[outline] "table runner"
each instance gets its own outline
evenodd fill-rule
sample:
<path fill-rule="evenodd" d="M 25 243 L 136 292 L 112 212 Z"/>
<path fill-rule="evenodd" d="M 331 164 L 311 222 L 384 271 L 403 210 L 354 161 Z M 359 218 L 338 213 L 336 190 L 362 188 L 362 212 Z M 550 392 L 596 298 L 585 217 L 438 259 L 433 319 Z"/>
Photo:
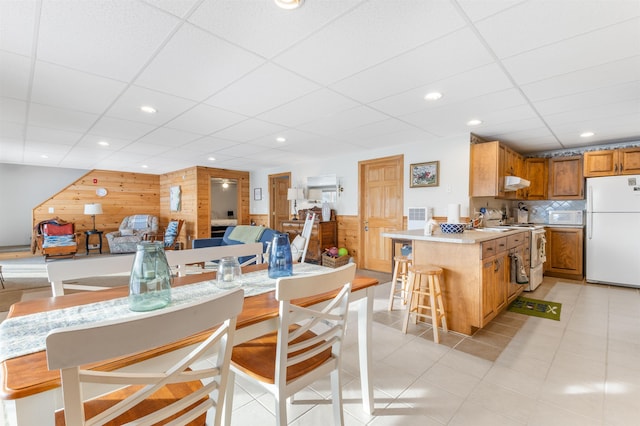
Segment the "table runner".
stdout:
<path fill-rule="evenodd" d="M 46 336 L 54 329 L 94 323 L 114 319 L 128 318 L 148 314 L 143 312 L 134 312 L 129 310 L 127 297 L 123 297 L 94 303 L 10 318 L 0 323 L 0 362 L 13 358 L 45 350 L 46 346 Z M 203 297 L 222 293 L 229 290 L 219 288 L 214 279 L 197 283 L 174 287 L 171 291 L 171 302 L 169 306 L 177 306 L 188 303 Z M 267 269 L 259 271 L 245 273 L 237 282 L 244 291 L 245 297 L 254 296 L 274 290 L 276 280 L 268 277 Z M 303 263 L 294 265 L 294 275 L 313 274 L 330 271 L 332 269 L 317 265 Z"/>

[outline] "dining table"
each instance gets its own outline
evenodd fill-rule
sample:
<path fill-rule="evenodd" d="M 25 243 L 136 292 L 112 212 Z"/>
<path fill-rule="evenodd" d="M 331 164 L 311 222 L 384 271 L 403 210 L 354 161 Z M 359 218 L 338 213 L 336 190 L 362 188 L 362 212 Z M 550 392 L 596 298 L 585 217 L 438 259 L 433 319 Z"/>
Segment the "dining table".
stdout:
<path fill-rule="evenodd" d="M 46 349 L 33 342 L 31 350 L 22 348 L 17 353 L 6 355 L 4 349 L 14 346 L 29 346 L 16 342 L 21 339 L 2 332 L 6 322 L 19 326 L 20 322 L 47 322 L 49 318 L 74 316 L 69 313 L 79 309 L 83 321 L 99 321 L 119 318 L 123 313 L 110 309 L 112 305 L 126 306 L 129 289 L 127 285 L 108 289 L 68 294 L 62 296 L 21 301 L 12 305 L 6 319 L 0 325 L 0 376 L 1 382 L 0 397 L 7 424 L 48 426 L 54 424 L 54 412 L 62 407 L 60 371 L 47 369 Z M 266 264 L 243 266 L 243 277 L 252 277 L 246 285 L 243 308 L 237 319 L 234 344 L 239 344 L 277 329 L 279 303 L 275 297 L 275 280 L 269 279 Z M 357 328 L 359 371 L 361 383 L 363 409 L 368 415 L 373 413 L 373 393 L 371 372 L 372 352 L 371 344 L 374 291 L 378 281 L 374 278 L 356 274 L 352 287 L 349 302 L 357 313 Z M 187 350 L 206 338 L 205 332 L 159 348 L 90 365 L 84 368 L 108 371 L 136 368 L 140 371 L 160 357 Z M 218 288 L 215 271 L 206 272 L 173 278 L 172 289 L 172 305 L 176 294 L 184 294 L 178 298 L 196 297 L 204 291 L 225 291 Z M 311 306 L 325 303 L 335 296 L 335 291 L 294 301 L 301 306 Z M 318 273 L 331 269 L 323 266 L 304 264 L 294 264 L 293 274 Z M 86 319 L 86 312 L 93 312 L 95 319 Z M 39 342 L 35 336 L 27 336 L 29 341 Z M 245 288 L 241 279 L 238 286 Z M 136 315 L 145 313 L 130 313 Z"/>

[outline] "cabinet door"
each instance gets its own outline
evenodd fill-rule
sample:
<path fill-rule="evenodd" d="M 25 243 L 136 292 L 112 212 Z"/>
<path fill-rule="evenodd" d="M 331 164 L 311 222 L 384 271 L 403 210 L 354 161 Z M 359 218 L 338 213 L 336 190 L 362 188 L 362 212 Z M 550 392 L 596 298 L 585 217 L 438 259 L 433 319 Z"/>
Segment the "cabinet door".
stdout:
<path fill-rule="evenodd" d="M 582 279 L 583 273 L 583 256 L 584 252 L 583 247 L 583 228 L 557 228 L 549 227 L 547 230 L 547 264 L 545 270 L 548 275 L 563 277 L 574 279 Z"/>
<path fill-rule="evenodd" d="M 640 147 L 636 147 L 634 148 L 627 148 L 619 150 L 619 157 L 621 174 L 640 174 Z"/>
<path fill-rule="evenodd" d="M 508 292 L 509 281 L 508 258 L 508 254 L 504 253 L 501 255 L 497 256 L 494 262 L 495 283 L 494 298 L 494 310 L 496 314 L 506 307 Z"/>
<path fill-rule="evenodd" d="M 572 156 L 570 157 L 561 157 L 549 159 L 549 188 L 548 193 L 549 199 L 584 199 L 584 182 L 582 162 L 582 156 Z"/>
<path fill-rule="evenodd" d="M 495 296 L 495 280 L 496 276 L 494 270 L 496 256 L 493 256 L 482 260 L 482 305 L 481 312 L 482 318 L 481 323 L 483 327 L 496 315 L 494 302 Z"/>
<path fill-rule="evenodd" d="M 292 242 L 296 235 L 301 234 L 304 223 L 300 223 L 296 221 L 281 222 L 281 232 L 289 234 L 289 240 Z"/>
<path fill-rule="evenodd" d="M 618 152 L 614 150 L 606 150 L 604 151 L 599 151 L 585 152 L 583 160 L 584 162 L 584 176 L 587 177 L 612 176 L 618 173 Z"/>
<path fill-rule="evenodd" d="M 472 144 L 470 148 L 470 165 L 469 194 L 474 197 L 483 196 L 498 196 L 498 185 L 499 169 L 498 161 L 499 155 L 499 141 L 492 141 L 494 142 L 478 143 Z"/>
<path fill-rule="evenodd" d="M 548 160 L 545 158 L 528 158 L 524 160 L 524 177 L 530 181 L 530 186 L 522 190 L 524 194 L 523 198 L 530 200 L 547 200 L 548 178 L 549 174 L 548 169 Z"/>

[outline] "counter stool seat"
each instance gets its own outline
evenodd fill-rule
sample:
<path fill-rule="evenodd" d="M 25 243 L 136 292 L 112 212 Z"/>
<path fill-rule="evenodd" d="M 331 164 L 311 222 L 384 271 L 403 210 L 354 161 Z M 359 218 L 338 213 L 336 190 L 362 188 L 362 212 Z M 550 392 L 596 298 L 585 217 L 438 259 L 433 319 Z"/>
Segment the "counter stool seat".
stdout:
<path fill-rule="evenodd" d="M 448 332 L 446 317 L 441 288 L 441 281 L 443 281 L 443 269 L 437 266 L 431 265 L 413 265 L 409 267 L 409 293 L 407 302 L 409 306 L 406 311 L 403 326 L 403 333 L 407 332 L 409 319 L 412 313 L 414 313 L 414 321 L 416 324 L 419 317 L 431 318 L 432 325 L 434 336 L 434 343 L 440 343 L 438 325 L 440 322 L 444 332 Z"/>
<path fill-rule="evenodd" d="M 394 267 L 391 284 L 389 299 L 388 311 L 392 311 L 395 297 L 396 299 L 396 294 L 400 293 L 400 298 L 402 301 L 403 305 L 406 305 L 408 297 L 408 272 L 413 260 L 406 256 L 394 256 Z"/>

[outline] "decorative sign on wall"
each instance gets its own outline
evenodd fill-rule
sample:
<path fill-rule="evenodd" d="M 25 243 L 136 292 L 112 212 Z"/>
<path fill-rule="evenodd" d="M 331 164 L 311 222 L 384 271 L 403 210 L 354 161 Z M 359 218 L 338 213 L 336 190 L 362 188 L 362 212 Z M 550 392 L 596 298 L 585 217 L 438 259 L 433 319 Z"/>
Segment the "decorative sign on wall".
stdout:
<path fill-rule="evenodd" d="M 170 210 L 173 211 L 180 211 L 181 207 L 181 190 L 180 186 L 174 186 L 170 187 Z"/>

